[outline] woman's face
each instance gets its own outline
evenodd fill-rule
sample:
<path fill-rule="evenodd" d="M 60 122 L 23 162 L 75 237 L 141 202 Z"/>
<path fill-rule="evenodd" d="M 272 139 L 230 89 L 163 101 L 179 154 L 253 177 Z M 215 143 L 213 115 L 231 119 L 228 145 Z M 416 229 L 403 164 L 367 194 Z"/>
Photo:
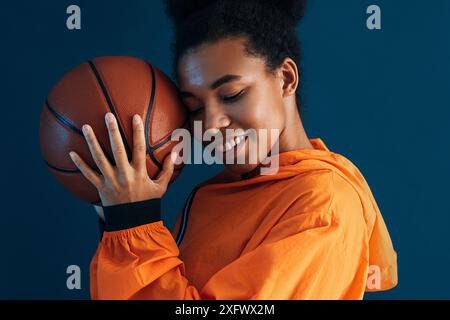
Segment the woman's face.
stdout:
<path fill-rule="evenodd" d="M 221 131 L 223 138 L 223 159 L 226 169 L 239 174 L 249 172 L 256 168 L 267 156 L 278 139 L 271 139 L 271 129 L 278 129 L 280 135 L 285 128 L 286 114 L 283 104 L 283 84 L 278 76 L 267 72 L 265 61 L 261 58 L 249 56 L 245 51 L 245 38 L 230 38 L 217 41 L 211 44 L 203 44 L 181 57 L 178 69 L 178 79 L 182 98 L 190 113 L 191 129 L 194 129 L 194 121 L 202 121 L 202 134 L 209 129 L 216 132 Z M 256 161 L 250 161 L 249 154 L 249 138 L 227 151 L 227 147 L 233 144 L 226 135 L 226 129 L 242 130 L 255 129 L 257 134 L 254 140 L 250 141 L 259 147 L 255 157 Z M 245 156 L 245 164 L 236 164 L 237 152 Z M 231 153 L 231 158 L 235 160 L 230 164 L 226 162 L 227 153 Z M 266 137 L 259 134 L 259 129 L 267 129 Z M 212 142 L 204 141 L 205 146 Z M 265 148 L 266 152 L 258 153 Z M 197 135 L 196 140 L 201 140 Z"/>

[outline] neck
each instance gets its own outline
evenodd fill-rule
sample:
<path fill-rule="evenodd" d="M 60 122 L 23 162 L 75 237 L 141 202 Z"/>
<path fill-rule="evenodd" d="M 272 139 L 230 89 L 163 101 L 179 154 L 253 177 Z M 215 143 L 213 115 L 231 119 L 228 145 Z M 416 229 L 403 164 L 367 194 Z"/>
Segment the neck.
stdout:
<path fill-rule="evenodd" d="M 287 117 L 287 121 L 285 127 L 282 131 L 280 135 L 279 142 L 279 153 L 295 150 L 302 149 L 315 149 L 311 143 L 306 133 L 302 122 L 299 115 L 297 108 L 295 108 L 295 116 Z"/>

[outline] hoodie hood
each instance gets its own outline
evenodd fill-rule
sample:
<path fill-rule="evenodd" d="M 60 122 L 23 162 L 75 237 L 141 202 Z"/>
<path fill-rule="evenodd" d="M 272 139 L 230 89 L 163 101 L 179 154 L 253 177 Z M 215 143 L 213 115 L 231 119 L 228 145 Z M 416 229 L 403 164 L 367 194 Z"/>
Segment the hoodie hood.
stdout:
<path fill-rule="evenodd" d="M 279 179 L 285 179 L 304 172 L 314 170 L 329 169 L 334 171 L 346 180 L 355 190 L 359 196 L 361 202 L 369 236 L 369 259 L 368 282 L 366 289 L 367 292 L 388 290 L 396 286 L 398 281 L 397 272 L 397 254 L 394 248 L 387 228 L 376 201 L 365 179 L 359 170 L 350 160 L 339 154 L 330 151 L 321 138 L 314 138 L 309 140 L 315 149 L 302 149 L 283 152 L 272 157 L 277 157 L 279 168 L 277 173 L 272 175 L 259 175 L 252 178 L 228 182 L 237 186 L 266 181 L 271 181 Z M 204 183 L 222 182 L 233 177 L 226 170 Z"/>

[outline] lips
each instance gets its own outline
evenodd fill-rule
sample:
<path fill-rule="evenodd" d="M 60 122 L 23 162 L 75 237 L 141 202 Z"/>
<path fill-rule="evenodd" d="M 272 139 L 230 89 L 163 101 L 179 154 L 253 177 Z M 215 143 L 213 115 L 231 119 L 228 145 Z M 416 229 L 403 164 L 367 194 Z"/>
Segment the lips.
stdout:
<path fill-rule="evenodd" d="M 243 134 L 237 135 L 226 141 L 225 144 L 217 146 L 217 151 L 222 152 L 227 152 L 231 150 L 236 146 L 239 146 L 240 144 L 245 142 L 245 136 L 247 132 L 246 130 Z"/>

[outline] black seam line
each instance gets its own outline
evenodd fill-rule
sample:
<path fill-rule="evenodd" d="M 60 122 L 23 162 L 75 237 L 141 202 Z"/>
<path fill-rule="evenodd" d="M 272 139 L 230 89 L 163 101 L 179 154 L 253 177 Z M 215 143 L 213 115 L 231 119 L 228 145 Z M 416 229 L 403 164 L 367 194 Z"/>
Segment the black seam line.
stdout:
<path fill-rule="evenodd" d="M 156 172 L 151 178 L 150 176 L 151 180 L 156 180 L 159 174 L 160 174 L 160 170 L 159 172 Z M 174 167 L 174 171 L 177 172 L 181 172 L 182 168 L 183 170 L 184 165 L 178 168 Z"/>
<path fill-rule="evenodd" d="M 149 131 L 149 123 L 151 115 L 153 110 L 153 106 L 156 92 L 156 78 L 154 69 L 151 64 L 147 63 L 148 66 L 150 70 L 152 83 L 151 84 L 151 93 L 149 103 L 146 114 L 145 127 L 145 137 L 147 153 L 159 169 L 160 170 L 162 170 L 162 165 L 156 158 L 153 153 L 154 149 L 150 146 L 148 138 L 149 134 L 148 129 Z"/>
<path fill-rule="evenodd" d="M 57 113 L 50 105 L 48 101 L 47 99 L 45 103 L 48 109 L 55 118 L 64 126 L 68 128 L 78 134 L 82 136 L 85 141 L 86 141 L 83 133 L 82 130 L 78 129 L 78 127 L 69 120 L 62 116 Z M 114 159 L 111 159 L 108 154 L 104 152 L 105 156 L 111 164 L 115 164 L 115 163 Z M 53 167 L 56 170 L 64 172 L 70 172 L 69 169 L 64 169 L 58 170 L 61 168 Z M 102 150 L 104 150 L 103 148 L 102 146 Z M 99 172 L 101 171 L 96 170 Z M 100 140 L 99 143 L 100 145 Z"/>
<path fill-rule="evenodd" d="M 163 146 L 172 139 L 171 138 L 172 135 L 169 135 L 160 142 L 153 146 L 148 145 L 147 148 L 147 153 L 152 159 L 161 171 L 162 169 L 162 165 L 154 156 L 154 151 L 158 149 L 159 147 Z M 187 121 L 187 119 L 182 126 L 183 127 L 186 125 Z M 146 133 L 146 141 L 147 139 L 148 135 Z M 146 127 L 148 127 L 147 124 Z"/>
<path fill-rule="evenodd" d="M 168 136 L 158 143 L 153 146 L 149 146 L 153 154 L 153 150 L 154 151 L 160 147 L 164 145 L 169 141 L 171 140 L 171 135 Z"/>
<path fill-rule="evenodd" d="M 150 147 L 152 151 L 154 151 L 168 142 L 171 138 L 172 134 L 171 134 L 165 138 L 160 142 L 156 144 L 153 146 L 148 146 Z M 186 124 L 187 124 L 188 120 L 184 120 L 186 121 L 182 124 L 181 128 L 185 128 Z"/>
<path fill-rule="evenodd" d="M 121 135 L 127 154 L 129 162 L 130 161 L 131 161 L 132 156 L 131 155 L 131 150 L 122 128 L 122 127 L 119 123 L 120 120 L 118 116 L 117 112 L 109 95 L 105 85 L 100 75 L 93 62 L 92 61 L 88 61 L 88 63 L 96 78 L 101 88 L 110 110 L 115 116 L 117 120 L 118 124 L 119 131 Z"/>
<path fill-rule="evenodd" d="M 50 112 L 63 126 L 67 127 L 71 130 L 80 135 L 84 137 L 82 130 L 81 130 L 73 123 L 72 122 L 56 112 L 53 107 L 50 106 L 50 104 L 47 99 L 45 103 L 47 107 L 47 108 Z"/>
<path fill-rule="evenodd" d="M 160 171 L 161 170 L 163 169 L 163 165 L 158 161 L 154 155 L 154 152 L 157 148 L 149 146 L 148 145 L 147 153 L 151 158 L 154 163 L 156 164 Z M 162 141 L 158 144 L 158 147 L 163 145 L 168 141 L 170 140 L 170 136 L 168 136 Z M 146 136 L 147 138 L 147 135 Z"/>
<path fill-rule="evenodd" d="M 57 167 L 51 164 L 44 160 L 47 166 L 57 171 L 67 173 L 71 173 L 78 174 L 82 172 L 77 168 L 75 169 L 70 169 Z M 97 168 L 90 168 L 99 174 L 102 174 L 100 170 Z"/>
<path fill-rule="evenodd" d="M 196 193 L 199 189 L 202 186 L 199 186 L 194 189 L 190 195 L 184 208 L 182 220 L 180 224 L 180 229 L 179 229 L 176 242 L 178 246 L 179 246 L 184 237 L 186 230 L 188 222 L 189 212 L 194 198 Z M 185 227 L 183 231 L 183 223 Z M 185 221 L 184 223 L 182 222 Z"/>
<path fill-rule="evenodd" d="M 153 153 L 153 151 L 147 151 L 147 153 L 151 158 L 152 160 L 156 165 L 159 169 L 160 170 L 162 170 L 163 166 L 162 165 L 156 158 Z"/>
<path fill-rule="evenodd" d="M 60 172 L 77 174 L 81 174 L 81 171 L 78 169 L 71 169 L 59 168 L 54 166 L 50 164 L 46 161 L 44 159 L 44 161 L 48 167 L 49 167 L 52 169 Z M 93 201 L 95 202 L 90 202 L 90 204 L 95 205 L 101 205 L 101 201 Z M 100 171 L 97 169 L 93 169 L 98 172 Z"/>
<path fill-rule="evenodd" d="M 145 128 L 145 136 L 147 151 L 147 153 L 160 170 L 162 170 L 162 164 L 158 161 L 154 155 L 154 151 L 164 145 L 171 140 L 171 134 L 158 143 L 152 146 L 150 144 L 148 140 L 149 132 L 148 133 L 149 127 L 149 123 L 153 109 L 156 91 L 156 78 L 154 69 L 151 64 L 147 63 L 150 69 L 151 73 L 152 83 L 151 88 L 151 92 L 149 104 L 146 115 Z M 183 129 L 188 122 L 188 117 L 182 125 Z"/>
<path fill-rule="evenodd" d="M 52 165 L 46 161 L 44 161 L 48 167 L 49 167 L 57 171 L 68 173 L 80 173 L 82 172 L 78 169 L 69 169 L 56 167 Z"/>

